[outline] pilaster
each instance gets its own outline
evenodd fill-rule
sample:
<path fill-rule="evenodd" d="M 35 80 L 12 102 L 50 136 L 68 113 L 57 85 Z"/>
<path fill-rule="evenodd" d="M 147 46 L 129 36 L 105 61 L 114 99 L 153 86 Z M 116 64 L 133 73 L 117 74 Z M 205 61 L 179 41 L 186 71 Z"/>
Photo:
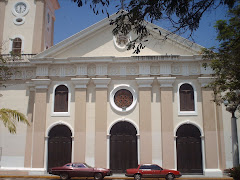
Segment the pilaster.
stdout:
<path fill-rule="evenodd" d="M 160 85 L 160 89 L 161 107 L 160 112 L 161 110 L 162 128 L 162 150 L 163 158 L 162 156 L 163 163 L 163 167 L 173 169 L 175 168 L 174 159 L 174 139 L 173 118 L 173 84 L 176 78 L 177 77 L 158 77 L 157 79 Z"/>
<path fill-rule="evenodd" d="M 71 82 L 75 85 L 75 117 L 74 128 L 75 126 L 74 133 L 74 161 L 77 162 L 85 162 L 86 140 L 86 93 L 87 85 L 90 79 L 91 78 L 71 78 Z"/>
<path fill-rule="evenodd" d="M 108 87 L 109 82 L 110 84 L 111 78 L 93 78 L 93 81 L 96 86 L 95 90 L 96 92 L 95 112 L 95 166 L 102 167 L 107 167 L 107 101 L 108 95 L 107 97 Z"/>
<path fill-rule="evenodd" d="M 32 79 L 36 89 L 35 96 L 35 107 L 34 111 L 33 128 L 33 133 L 34 131 L 33 138 L 33 142 L 32 161 L 32 167 L 35 168 L 44 168 L 44 152 L 46 150 L 42 147 L 45 147 L 45 133 L 46 123 L 47 93 L 48 87 L 51 81 L 50 79 Z"/>
<path fill-rule="evenodd" d="M 28 97 L 29 95 L 28 104 L 27 115 L 28 121 L 30 124 L 27 128 L 26 138 L 25 153 L 24 166 L 25 168 L 29 168 L 31 167 L 32 155 L 32 147 L 33 141 L 32 143 L 33 135 L 33 114 L 34 108 L 35 92 L 35 88 L 33 84 L 34 83 L 27 83 L 28 89 Z"/>
<path fill-rule="evenodd" d="M 154 78 L 152 77 L 148 77 L 150 78 L 136 78 L 136 81 L 139 87 L 139 119 L 140 139 L 140 158 L 141 162 L 139 163 L 152 163 L 152 124 L 151 109 L 152 85 Z"/>
<path fill-rule="evenodd" d="M 220 123 L 218 118 L 217 120 L 216 117 L 216 106 L 214 102 L 213 101 L 213 91 L 209 88 L 205 88 L 205 86 L 213 80 L 212 77 L 199 77 L 198 80 L 201 85 L 202 89 L 202 101 L 203 121 L 203 126 L 205 137 L 205 163 L 206 169 L 218 169 L 219 167 L 219 161 L 218 156 L 219 150 L 222 150 L 218 143 L 217 130 L 217 124 L 215 123 Z M 219 124 L 219 129 L 222 125 Z M 222 135 L 219 136 L 223 136 L 223 133 Z"/>

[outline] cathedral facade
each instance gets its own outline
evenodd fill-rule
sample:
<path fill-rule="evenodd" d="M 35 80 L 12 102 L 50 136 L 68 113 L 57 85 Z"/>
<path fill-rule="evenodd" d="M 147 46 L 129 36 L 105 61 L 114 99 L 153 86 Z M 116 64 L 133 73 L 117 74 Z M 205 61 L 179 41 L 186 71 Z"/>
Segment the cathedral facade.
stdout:
<path fill-rule="evenodd" d="M 216 105 L 213 101 L 213 90 L 204 87 L 213 80 L 211 76 L 213 70 L 201 67 L 204 62 L 200 54 L 201 46 L 176 35 L 172 35 L 166 40 L 162 41 L 156 28 L 160 29 L 163 35 L 169 32 L 148 22 L 147 26 L 152 35 L 143 50 L 137 55 L 126 49 L 126 45 L 130 39 L 134 38 L 135 34 L 113 36 L 112 29 L 107 18 L 68 38 L 53 46 L 55 11 L 60 8 L 58 0 L 0 0 L 0 23 L 0 42 L 2 42 L 2 54 L 8 57 L 12 52 L 21 53 L 20 58 L 12 59 L 11 64 L 16 72 L 0 89 L 0 107 L 15 109 L 25 114 L 31 125 L 17 124 L 17 133 L 12 135 L 3 124 L 0 124 L 0 174 L 46 174 L 49 168 L 71 162 L 85 162 L 92 166 L 110 168 L 117 173 L 124 173 L 126 169 L 141 163 L 156 163 L 165 168 L 176 169 L 185 174 L 201 174 L 207 176 L 222 176 L 225 168 L 232 167 L 230 113 L 226 112 L 225 107 Z M 114 18 L 118 15 L 113 15 L 109 18 Z"/>

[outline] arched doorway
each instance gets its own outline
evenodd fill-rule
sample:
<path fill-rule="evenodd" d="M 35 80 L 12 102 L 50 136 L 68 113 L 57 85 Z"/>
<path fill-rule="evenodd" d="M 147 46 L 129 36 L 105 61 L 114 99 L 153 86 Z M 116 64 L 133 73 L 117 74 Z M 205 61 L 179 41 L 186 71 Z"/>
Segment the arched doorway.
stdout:
<path fill-rule="evenodd" d="M 137 138 L 136 134 L 137 134 L 136 128 L 130 123 L 125 121 L 123 122 L 119 122 L 114 125 L 111 129 L 110 134 L 111 134 L 110 139 L 110 168 L 113 172 L 118 173 L 124 173 L 127 168 L 132 168 L 137 167 L 138 162 L 137 145 Z"/>
<path fill-rule="evenodd" d="M 177 140 L 176 145 L 177 143 L 177 169 L 183 174 L 203 174 L 202 155 L 202 151 L 201 134 L 198 128 L 195 126 L 191 124 L 184 124 L 178 128 L 177 133 L 176 131 Z"/>
<path fill-rule="evenodd" d="M 58 126 L 54 126 L 50 131 L 48 135 L 49 136 L 48 143 L 48 170 L 52 167 L 61 166 L 67 163 L 71 162 L 72 150 L 72 137 L 71 139 L 72 133 L 71 131 L 67 126 L 63 125 L 56 125 Z"/>

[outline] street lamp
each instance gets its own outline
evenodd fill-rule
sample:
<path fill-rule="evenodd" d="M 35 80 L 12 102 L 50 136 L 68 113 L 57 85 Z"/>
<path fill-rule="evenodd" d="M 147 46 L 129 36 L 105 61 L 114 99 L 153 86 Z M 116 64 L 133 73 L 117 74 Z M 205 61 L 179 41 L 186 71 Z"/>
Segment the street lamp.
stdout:
<path fill-rule="evenodd" d="M 226 110 L 232 114 L 231 121 L 232 137 L 232 151 L 233 163 L 233 167 L 237 167 L 239 164 L 239 155 L 238 142 L 237 125 L 235 114 L 235 112 L 237 109 L 239 104 L 240 104 L 239 100 L 235 101 L 231 101 L 229 102 L 226 100 L 223 102 L 226 107 Z M 240 95 L 240 90 L 237 90 L 236 93 L 237 97 L 239 97 Z"/>

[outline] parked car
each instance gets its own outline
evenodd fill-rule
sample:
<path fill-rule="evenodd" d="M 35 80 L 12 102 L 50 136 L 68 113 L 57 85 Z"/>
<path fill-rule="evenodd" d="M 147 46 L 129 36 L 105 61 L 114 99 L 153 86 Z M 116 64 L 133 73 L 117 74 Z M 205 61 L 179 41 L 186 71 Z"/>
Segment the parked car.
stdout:
<path fill-rule="evenodd" d="M 144 178 L 150 177 L 151 178 L 166 178 L 167 180 L 171 180 L 175 178 L 177 178 L 181 176 L 181 173 L 178 171 L 174 170 L 164 169 L 161 167 L 155 164 L 140 164 L 142 165 L 138 165 L 138 167 L 133 169 L 127 169 L 125 175 L 129 177 L 134 177 L 135 180 L 141 180 L 142 176 Z"/>
<path fill-rule="evenodd" d="M 59 167 L 54 167 L 50 169 L 49 174 L 58 175 L 59 175 L 62 180 L 66 180 L 71 178 L 72 177 L 94 177 L 95 180 L 102 180 L 105 176 L 109 176 L 112 175 L 112 171 L 108 169 L 102 168 L 94 168 L 90 166 L 85 163 L 68 163 L 63 166 Z"/>

